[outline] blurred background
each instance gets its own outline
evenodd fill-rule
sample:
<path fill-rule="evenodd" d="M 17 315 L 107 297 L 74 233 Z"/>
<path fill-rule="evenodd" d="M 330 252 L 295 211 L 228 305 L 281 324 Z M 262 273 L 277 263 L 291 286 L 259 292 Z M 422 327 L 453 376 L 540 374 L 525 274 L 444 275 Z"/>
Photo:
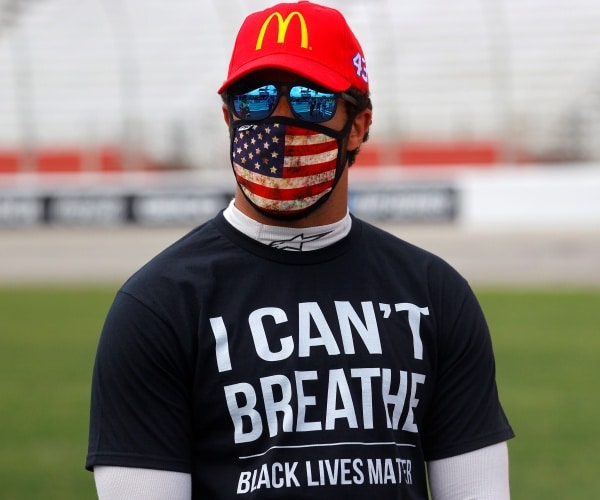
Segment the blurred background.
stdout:
<path fill-rule="evenodd" d="M 247 12 L 272 4 L 266 1 L 130 0 L 1 0 L 0 7 L 0 139 L 3 172 L 159 170 L 211 170 L 222 168 L 227 144 L 216 91 L 225 76 L 236 30 Z M 595 0 L 463 0 L 445 3 L 438 0 L 330 0 L 327 4 L 341 8 L 362 43 L 367 59 L 376 114 L 371 152 L 363 163 L 402 165 L 453 163 L 537 163 L 594 162 L 600 160 L 600 82 L 600 4 Z"/>
<path fill-rule="evenodd" d="M 370 142 L 365 145 L 354 170 L 352 209 L 363 217 L 401 221 L 445 221 L 478 226 L 544 225 L 593 226 L 600 225 L 600 54 L 600 3 L 596 0 L 460 0 L 446 3 L 439 0 L 329 0 L 327 4 L 341 9 L 363 45 L 368 65 L 375 113 Z M 233 189 L 228 157 L 228 136 L 222 118 L 217 88 L 224 79 L 237 28 L 249 12 L 270 5 L 268 1 L 131 0 L 0 0 L 0 226 L 33 225 L 48 223 L 74 225 L 137 223 L 157 225 L 191 223 L 211 216 L 229 197 Z"/>

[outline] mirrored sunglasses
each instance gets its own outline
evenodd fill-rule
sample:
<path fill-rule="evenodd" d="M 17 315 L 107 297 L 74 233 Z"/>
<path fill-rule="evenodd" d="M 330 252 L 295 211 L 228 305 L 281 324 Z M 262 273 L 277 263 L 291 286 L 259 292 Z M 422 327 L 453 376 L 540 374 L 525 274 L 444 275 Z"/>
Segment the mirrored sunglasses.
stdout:
<path fill-rule="evenodd" d="M 335 115 L 339 98 L 344 99 L 356 105 L 357 101 L 351 96 L 345 93 L 338 93 L 318 88 L 305 84 L 287 84 L 271 83 L 252 87 L 248 90 L 244 89 L 233 90 L 228 93 L 228 103 L 234 114 L 239 118 L 250 121 L 260 121 L 270 116 L 277 105 L 279 99 L 284 95 L 287 99 L 291 110 L 296 118 L 313 123 L 318 123 L 328 121 Z"/>

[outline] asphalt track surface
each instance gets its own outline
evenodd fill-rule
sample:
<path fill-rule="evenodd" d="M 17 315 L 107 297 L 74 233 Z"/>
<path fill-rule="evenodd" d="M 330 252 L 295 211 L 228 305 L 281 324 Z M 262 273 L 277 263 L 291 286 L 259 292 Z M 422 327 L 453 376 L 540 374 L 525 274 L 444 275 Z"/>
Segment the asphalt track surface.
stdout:
<path fill-rule="evenodd" d="M 600 230 L 563 229 L 531 231 L 472 231 L 444 225 L 417 226 L 377 224 L 404 239 L 433 252 L 445 259 L 462 273 L 474 285 L 505 285 L 573 287 L 582 286 L 600 287 Z M 188 231 L 190 227 L 160 228 L 135 227 L 98 228 L 38 227 L 34 228 L 0 228 L 0 285 L 31 284 L 119 284 L 150 258 Z"/>

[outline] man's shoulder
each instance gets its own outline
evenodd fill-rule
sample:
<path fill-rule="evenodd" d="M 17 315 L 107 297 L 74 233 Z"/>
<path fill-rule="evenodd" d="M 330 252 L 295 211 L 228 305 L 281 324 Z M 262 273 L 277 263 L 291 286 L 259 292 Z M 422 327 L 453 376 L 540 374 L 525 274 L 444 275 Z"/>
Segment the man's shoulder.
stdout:
<path fill-rule="evenodd" d="M 210 258 L 211 254 L 221 255 L 225 252 L 228 246 L 228 240 L 224 235 L 220 228 L 221 212 L 217 216 L 193 228 L 159 252 L 149 264 L 155 261 L 192 258 L 196 260 L 203 258 Z"/>
<path fill-rule="evenodd" d="M 402 237 L 401 231 L 392 233 L 390 230 L 366 221 L 355 217 L 353 222 L 360 227 L 364 240 L 378 246 L 383 246 L 392 250 L 400 251 L 406 254 L 428 258 L 439 259 L 439 257 L 429 250 Z"/>
<path fill-rule="evenodd" d="M 227 258 L 228 253 L 231 246 L 215 224 L 216 218 L 205 222 L 194 228 L 160 251 L 146 262 L 142 264 L 138 270 L 134 272 L 125 285 L 128 288 L 134 287 L 139 288 L 158 281 L 164 284 L 171 282 L 180 282 L 195 273 L 201 274 L 202 268 L 210 267 L 214 262 Z"/>
<path fill-rule="evenodd" d="M 443 275 L 454 280 L 463 281 L 462 275 L 442 256 L 427 248 L 421 246 L 374 224 L 355 218 L 356 224 L 360 226 L 362 240 L 372 261 L 388 266 L 394 266 L 419 273 Z"/>

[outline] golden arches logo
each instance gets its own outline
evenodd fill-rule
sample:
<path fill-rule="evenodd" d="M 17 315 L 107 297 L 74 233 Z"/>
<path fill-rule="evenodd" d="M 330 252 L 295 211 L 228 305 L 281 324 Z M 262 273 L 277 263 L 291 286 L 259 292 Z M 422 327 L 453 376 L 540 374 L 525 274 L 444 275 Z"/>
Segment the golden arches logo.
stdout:
<path fill-rule="evenodd" d="M 301 13 L 297 11 L 293 11 L 284 19 L 282 15 L 278 12 L 272 13 L 264 22 L 258 36 L 256 46 L 256 50 L 261 50 L 263 41 L 267 29 L 274 17 L 276 17 L 278 22 L 278 30 L 277 43 L 284 43 L 288 27 L 291 21 L 295 17 L 297 17 L 300 23 L 301 35 L 300 47 L 304 48 L 308 48 L 308 33 L 305 19 Z"/>

